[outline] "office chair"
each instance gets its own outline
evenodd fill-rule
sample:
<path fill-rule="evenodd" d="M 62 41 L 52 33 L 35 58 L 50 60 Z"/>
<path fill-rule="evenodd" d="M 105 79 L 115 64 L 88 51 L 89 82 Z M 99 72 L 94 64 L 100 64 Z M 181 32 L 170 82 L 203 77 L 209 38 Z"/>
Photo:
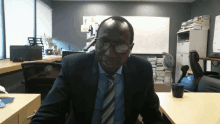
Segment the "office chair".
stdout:
<path fill-rule="evenodd" d="M 41 95 L 41 104 L 43 101 L 51 89 L 54 82 L 60 73 L 61 69 L 61 63 L 57 63 L 53 62 L 52 63 L 46 62 L 33 62 L 31 63 L 23 63 L 21 64 L 23 72 L 25 82 L 21 82 L 24 84 L 25 84 L 25 93 L 40 93 Z M 61 119 L 60 124 L 64 124 L 71 111 L 70 109 L 66 114 L 61 117 Z M 70 108 L 70 102 L 68 105 L 68 108 Z"/>
<path fill-rule="evenodd" d="M 54 61 L 54 63 L 58 63 L 62 64 L 62 60 L 58 60 Z"/>
<path fill-rule="evenodd" d="M 220 92 L 220 80 L 218 79 L 207 76 L 202 76 L 202 78 L 200 80 L 198 88 L 198 92 Z"/>
<path fill-rule="evenodd" d="M 186 76 L 187 72 L 189 68 L 189 66 L 188 65 L 184 65 L 182 67 L 181 66 L 182 74 L 178 82 L 176 83 L 181 83 L 179 84 L 184 85 L 184 92 L 192 92 L 195 88 L 195 84 L 193 79 L 194 79 L 193 75 L 190 75 Z"/>
<path fill-rule="evenodd" d="M 21 82 L 24 84 L 25 84 L 25 93 L 41 93 L 41 100 L 43 101 L 47 94 L 50 90 L 51 89 L 54 82 L 58 76 L 61 70 L 61 64 L 56 63 L 40 62 L 34 62 L 30 63 L 23 63 L 21 64 L 23 72 L 23 74 L 25 82 Z"/>
<path fill-rule="evenodd" d="M 181 83 L 181 81 L 186 75 L 189 68 L 189 66 L 187 65 L 183 65 L 181 68 L 182 74 L 178 82 L 176 83 Z"/>
<path fill-rule="evenodd" d="M 208 72 L 203 72 L 201 67 L 198 62 L 199 60 L 199 55 L 197 51 L 193 50 L 192 49 L 189 53 L 189 56 L 190 64 L 194 77 L 196 86 L 195 89 L 196 93 L 198 89 L 198 85 L 200 80 L 203 75 L 215 78 L 220 79 L 220 77 L 219 73 L 215 72 L 210 72 L 206 71 Z"/>

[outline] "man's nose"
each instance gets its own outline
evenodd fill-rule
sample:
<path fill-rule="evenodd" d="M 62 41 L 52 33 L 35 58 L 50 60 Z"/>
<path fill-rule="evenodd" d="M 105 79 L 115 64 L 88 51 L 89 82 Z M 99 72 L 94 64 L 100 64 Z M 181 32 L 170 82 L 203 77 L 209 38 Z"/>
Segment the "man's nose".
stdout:
<path fill-rule="evenodd" d="M 105 51 L 105 55 L 109 56 L 110 57 L 116 57 L 116 55 L 113 50 L 112 46 L 108 46 L 110 47 Z"/>

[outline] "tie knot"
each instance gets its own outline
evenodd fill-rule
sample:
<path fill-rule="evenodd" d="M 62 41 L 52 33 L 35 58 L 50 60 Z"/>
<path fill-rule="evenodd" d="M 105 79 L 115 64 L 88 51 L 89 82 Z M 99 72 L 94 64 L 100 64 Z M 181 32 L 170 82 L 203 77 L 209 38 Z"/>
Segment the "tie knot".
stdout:
<path fill-rule="evenodd" d="M 116 73 L 111 73 L 113 74 L 106 74 L 107 77 L 110 78 L 114 79 L 117 75 Z"/>

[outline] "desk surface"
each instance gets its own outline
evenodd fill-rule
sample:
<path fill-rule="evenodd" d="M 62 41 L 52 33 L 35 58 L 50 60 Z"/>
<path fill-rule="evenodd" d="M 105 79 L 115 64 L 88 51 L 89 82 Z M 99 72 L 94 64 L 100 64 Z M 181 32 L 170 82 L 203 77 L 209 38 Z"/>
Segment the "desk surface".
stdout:
<path fill-rule="evenodd" d="M 220 59 L 219 58 L 215 58 L 203 57 L 205 58 L 201 58 L 199 59 L 207 60 L 216 61 L 220 61 Z"/>
<path fill-rule="evenodd" d="M 178 124 L 220 124 L 220 103 L 219 105 L 220 100 L 217 98 L 220 98 L 220 93 L 188 93 L 184 92 L 183 98 L 175 98 L 173 97 L 171 92 L 167 93 L 159 93 L 157 92 L 160 102 L 160 109 L 167 117 L 170 121 L 170 122 Z"/>
<path fill-rule="evenodd" d="M 8 94 L 12 97 L 15 97 L 13 102 L 7 104 L 4 108 L 0 108 L 0 124 L 8 118 L 19 112 L 20 110 L 24 108 L 24 107 L 35 99 L 37 98 L 40 99 L 41 94 Z M 0 93 L 0 97 L 7 97 L 7 95 L 3 93 Z M 40 100 L 39 103 L 35 103 L 40 105 Z"/>
<path fill-rule="evenodd" d="M 53 62 L 57 60 L 62 60 L 62 56 L 52 55 L 48 55 L 50 56 L 43 56 L 42 60 L 29 61 L 19 62 L 14 62 L 9 60 L 11 59 L 8 59 L 0 60 L 0 74 L 6 73 L 9 72 L 18 70 L 22 69 L 21 64 L 22 63 L 37 62 Z"/>

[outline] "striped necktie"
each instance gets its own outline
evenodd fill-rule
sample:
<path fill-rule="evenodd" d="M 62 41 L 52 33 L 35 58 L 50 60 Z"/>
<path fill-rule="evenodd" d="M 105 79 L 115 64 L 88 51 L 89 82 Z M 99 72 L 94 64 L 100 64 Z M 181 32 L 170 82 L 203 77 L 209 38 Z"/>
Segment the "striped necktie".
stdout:
<path fill-rule="evenodd" d="M 117 74 L 112 74 L 114 75 L 106 75 L 108 80 L 108 87 L 105 94 L 103 103 L 103 107 L 102 109 L 103 111 L 102 115 L 101 124 L 113 124 L 114 120 L 114 112 L 115 98 L 115 94 L 114 79 L 115 78 Z"/>

